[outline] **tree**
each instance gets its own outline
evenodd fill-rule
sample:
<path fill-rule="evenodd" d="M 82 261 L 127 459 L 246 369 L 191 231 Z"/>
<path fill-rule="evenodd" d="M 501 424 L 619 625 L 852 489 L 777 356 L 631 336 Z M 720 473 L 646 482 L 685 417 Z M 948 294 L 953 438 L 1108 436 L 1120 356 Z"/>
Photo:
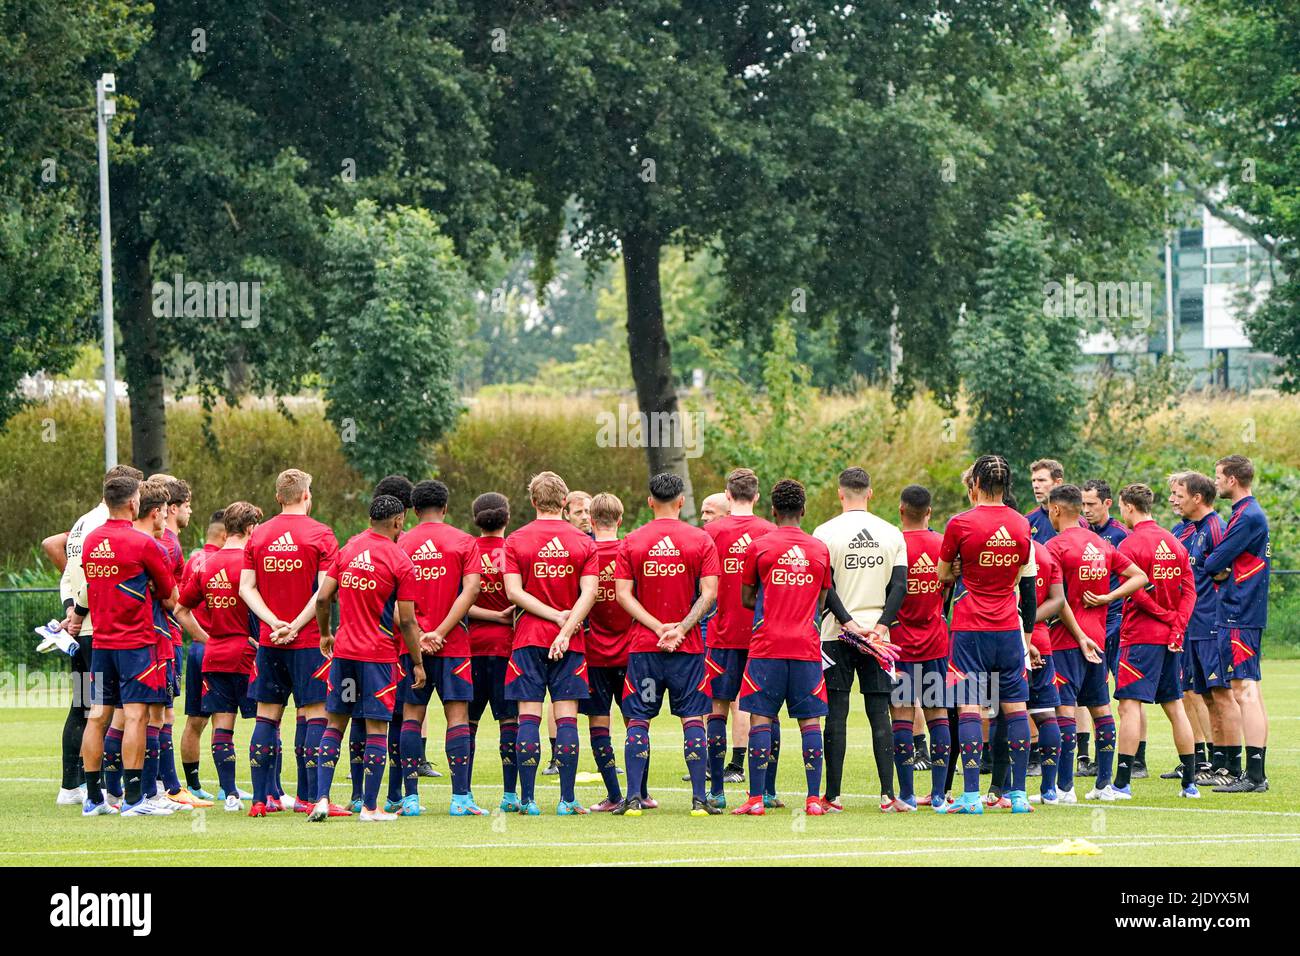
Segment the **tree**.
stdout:
<path fill-rule="evenodd" d="M 1172 142 L 1176 153 L 1171 159 L 1192 194 L 1213 213 L 1259 243 L 1276 262 L 1268 297 L 1245 320 L 1252 342 L 1282 358 L 1282 388 L 1300 391 L 1300 0 L 1191 0 L 1181 5 L 1171 23 L 1151 17 L 1151 34 L 1159 38 L 1156 71 L 1179 109 L 1182 136 Z"/>
<path fill-rule="evenodd" d="M 1060 458 L 1070 455 L 1083 395 L 1073 376 L 1080 354 L 1078 319 L 1068 307 L 1057 309 L 1045 301 L 1044 286 L 1054 272 L 1046 221 L 1030 196 L 1021 197 L 991 230 L 986 265 L 979 270 L 979 302 L 958 327 L 953 340 L 957 364 L 971 408 L 973 453 L 1006 456 L 1014 474 L 1025 474 L 1032 459 L 1049 451 Z"/>
<path fill-rule="evenodd" d="M 432 446 L 454 423 L 462 407 L 452 385 L 457 343 L 464 338 L 469 295 L 463 265 L 428 211 L 404 207 L 381 213 L 373 200 L 363 200 L 349 216 L 333 215 L 325 242 L 325 333 L 316 345 L 322 356 L 322 375 L 328 417 L 343 438 L 343 450 L 353 466 L 371 481 L 391 473 L 428 474 Z M 355 356 L 352 361 L 337 361 L 342 354 Z"/>
<path fill-rule="evenodd" d="M 294 2 L 273 7 L 250 0 L 233 0 L 216 8 L 188 0 L 158 0 L 150 40 L 119 74 L 119 88 L 139 105 L 122 133 L 131 150 L 113 178 L 119 323 L 130 395 L 134 461 L 147 472 L 166 467 L 165 387 L 169 376 L 198 391 L 206 403 L 246 392 L 290 394 L 326 364 L 336 368 L 359 357 L 349 350 L 331 356 L 314 347 L 321 330 L 321 266 L 325 253 L 326 208 L 349 209 L 361 199 L 426 207 L 471 266 L 482 263 L 495 243 L 509 244 L 515 208 L 526 208 L 526 197 L 498 176 L 488 158 L 487 129 L 480 118 L 489 108 L 492 90 L 480 77 L 463 68 L 443 10 L 416 3 Z M 163 319 L 156 314 L 156 285 L 178 274 L 186 280 L 258 283 L 261 309 L 256 320 L 208 315 Z"/>
<path fill-rule="evenodd" d="M 60 372 L 71 364 L 78 341 L 95 334 L 98 282 L 98 205 L 94 82 L 102 72 L 115 70 L 145 40 L 147 4 L 131 2 L 108 4 L 78 0 L 53 0 L 40 4 L 0 3 L 0 220 L 0 339 L 6 346 L 0 357 L 0 428 L 22 404 L 15 391 L 22 376 L 41 370 Z"/>

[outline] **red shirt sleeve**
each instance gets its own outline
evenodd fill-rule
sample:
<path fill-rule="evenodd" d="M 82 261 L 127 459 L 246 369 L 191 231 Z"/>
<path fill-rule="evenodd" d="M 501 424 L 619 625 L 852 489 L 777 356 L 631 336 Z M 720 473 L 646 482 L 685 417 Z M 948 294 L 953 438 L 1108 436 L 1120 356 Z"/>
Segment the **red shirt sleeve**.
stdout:
<path fill-rule="evenodd" d="M 317 545 L 320 557 L 318 569 L 324 569 L 332 565 L 339 551 L 338 541 L 331 529 L 326 526 L 323 530 Z"/>
<path fill-rule="evenodd" d="M 626 538 L 620 544 L 616 553 L 615 564 L 615 579 L 622 580 L 634 580 L 634 577 L 631 566 L 631 560 Z"/>
<path fill-rule="evenodd" d="M 702 558 L 700 576 L 721 576 L 721 565 L 716 546 L 712 537 L 701 538 Z"/>
<path fill-rule="evenodd" d="M 144 569 L 154 584 L 156 593 L 162 598 L 170 597 L 172 591 L 176 584 L 162 549 L 156 546 L 151 546 L 143 549 L 141 563 Z"/>
<path fill-rule="evenodd" d="M 598 550 L 593 542 L 588 542 L 586 555 L 579 567 L 579 577 L 586 576 L 598 576 L 600 572 Z"/>
<path fill-rule="evenodd" d="M 962 528 L 960 519 L 962 515 L 956 515 L 946 524 L 939 552 L 940 561 L 951 563 L 958 556 Z"/>
<path fill-rule="evenodd" d="M 516 554 L 515 547 L 515 543 L 512 538 L 508 537 L 503 548 L 504 561 L 503 562 L 503 574 L 512 574 L 521 575 L 522 573 Z"/>
<path fill-rule="evenodd" d="M 759 549 L 755 546 L 751 545 L 751 547 L 747 550 L 741 572 L 741 580 L 743 585 L 756 586 L 758 582 L 757 571 L 757 553 Z"/>
<path fill-rule="evenodd" d="M 392 560 L 393 570 L 397 580 L 396 601 L 415 601 L 418 597 L 413 564 L 408 556 L 403 552 L 394 553 Z"/>
<path fill-rule="evenodd" d="M 179 599 L 179 605 L 192 609 L 198 607 L 203 601 L 203 594 L 198 574 L 190 574 L 185 581 L 181 589 Z"/>

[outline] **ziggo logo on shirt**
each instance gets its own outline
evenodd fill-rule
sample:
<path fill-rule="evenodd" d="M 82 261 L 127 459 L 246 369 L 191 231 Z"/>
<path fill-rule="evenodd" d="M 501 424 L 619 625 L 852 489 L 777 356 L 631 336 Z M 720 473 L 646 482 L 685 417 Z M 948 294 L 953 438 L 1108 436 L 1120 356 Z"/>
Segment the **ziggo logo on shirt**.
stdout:
<path fill-rule="evenodd" d="M 340 587 L 356 590 L 365 591 L 372 591 L 377 589 L 378 585 L 377 581 L 353 573 L 349 571 L 345 571 L 340 579 Z"/>

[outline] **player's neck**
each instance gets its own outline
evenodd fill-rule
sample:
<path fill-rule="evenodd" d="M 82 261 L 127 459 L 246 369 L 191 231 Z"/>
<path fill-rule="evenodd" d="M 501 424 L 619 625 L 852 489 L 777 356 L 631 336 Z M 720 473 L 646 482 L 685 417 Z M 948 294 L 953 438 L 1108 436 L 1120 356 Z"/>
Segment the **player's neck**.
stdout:
<path fill-rule="evenodd" d="M 1242 489 L 1239 487 L 1234 490 L 1230 500 L 1231 504 L 1234 506 L 1244 499 L 1251 496 L 1252 493 L 1250 489 Z"/>
<path fill-rule="evenodd" d="M 480 537 L 485 538 L 504 538 L 504 528 L 502 529 L 498 529 L 494 531 L 482 531 Z"/>
<path fill-rule="evenodd" d="M 919 531 L 928 530 L 928 524 L 922 523 L 914 523 L 906 521 L 902 521 L 900 524 L 900 530 L 904 532 Z"/>
<path fill-rule="evenodd" d="M 304 516 L 308 514 L 309 507 L 305 501 L 297 504 L 282 506 L 281 514 L 286 515 Z"/>
<path fill-rule="evenodd" d="M 109 520 L 126 521 L 134 524 L 134 519 L 131 513 L 130 505 L 115 509 L 109 509 Z"/>
<path fill-rule="evenodd" d="M 220 550 L 242 550 L 248 541 L 246 536 L 237 536 L 233 535 L 227 537 L 225 543 L 221 546 Z"/>
<path fill-rule="evenodd" d="M 1185 519 L 1194 522 L 1199 522 L 1215 510 L 1209 505 L 1201 505 L 1197 508 L 1189 511 L 1185 514 Z"/>
<path fill-rule="evenodd" d="M 735 517 L 754 517 L 754 502 L 741 502 L 733 500 L 731 510 L 728 515 Z"/>
<path fill-rule="evenodd" d="M 178 535 L 179 535 L 179 523 L 173 519 L 170 518 L 166 520 L 165 525 L 166 530 L 169 530 Z"/>
<path fill-rule="evenodd" d="M 841 501 L 842 513 L 859 512 L 869 512 L 869 499 L 863 499 L 855 500 L 846 498 Z"/>
<path fill-rule="evenodd" d="M 446 515 L 445 511 L 428 510 L 417 514 L 418 523 L 445 523 Z"/>
<path fill-rule="evenodd" d="M 594 531 L 594 540 L 598 542 L 603 541 L 618 541 L 618 536 L 617 529 L 603 529 L 595 526 Z"/>
<path fill-rule="evenodd" d="M 536 511 L 536 520 L 554 520 L 565 521 L 560 511 L 552 512 L 548 512 Z"/>
<path fill-rule="evenodd" d="M 665 519 L 676 520 L 680 520 L 680 509 L 675 508 L 668 506 L 662 508 L 656 507 L 652 508 L 653 520 L 661 520 Z"/>
<path fill-rule="evenodd" d="M 778 527 L 787 527 L 800 528 L 800 516 L 786 516 L 774 515 L 774 524 Z"/>

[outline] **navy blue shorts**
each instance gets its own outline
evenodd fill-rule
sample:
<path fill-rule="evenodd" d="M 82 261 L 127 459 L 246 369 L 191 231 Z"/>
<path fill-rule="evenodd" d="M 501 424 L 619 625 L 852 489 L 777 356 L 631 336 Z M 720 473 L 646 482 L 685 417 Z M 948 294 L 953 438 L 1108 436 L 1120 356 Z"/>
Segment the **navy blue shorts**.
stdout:
<path fill-rule="evenodd" d="M 1212 633 L 1210 637 L 1196 640 L 1186 639 L 1184 645 L 1184 653 L 1182 691 L 1192 691 L 1198 694 L 1205 694 L 1216 688 L 1230 688 L 1230 669 L 1226 664 L 1223 654 L 1223 647 L 1216 633 Z"/>
<path fill-rule="evenodd" d="M 284 706 L 292 693 L 296 708 L 325 701 L 328 693 L 326 679 L 329 669 L 318 647 L 291 648 L 258 645 L 249 693 L 256 701 Z"/>
<path fill-rule="evenodd" d="M 184 646 L 173 645 L 171 658 L 167 661 L 167 678 L 168 704 L 181 694 L 181 678 L 184 667 Z"/>
<path fill-rule="evenodd" d="M 923 708 L 939 708 L 946 709 L 952 706 L 953 696 L 947 683 L 948 661 L 947 656 L 919 662 L 899 663 L 895 664 L 896 682 L 891 693 L 891 704 L 899 707 L 918 704 Z"/>
<path fill-rule="evenodd" d="M 100 704 L 115 708 L 130 704 L 153 704 L 166 703 L 169 699 L 165 672 L 169 662 L 155 659 L 156 649 L 153 645 L 139 648 L 115 650 L 93 647 L 91 661 L 91 706 Z M 157 680 L 159 667 L 163 669 L 162 680 Z M 146 680 L 159 686 L 149 686 Z"/>
<path fill-rule="evenodd" d="M 412 687 L 411 660 L 409 655 L 403 654 L 401 658 L 402 675 L 396 702 L 428 706 L 435 690 L 443 704 L 454 701 L 471 701 L 474 696 L 472 677 L 472 659 L 468 657 L 438 657 L 424 656 L 422 660 L 426 678 L 424 686 L 418 689 Z"/>
<path fill-rule="evenodd" d="M 1120 651 L 1120 625 L 1118 620 L 1113 629 L 1108 627 L 1104 649 L 1104 657 L 1109 675 L 1113 678 L 1117 675 L 1117 667 Z"/>
<path fill-rule="evenodd" d="M 825 716 L 828 712 L 826 680 L 822 671 L 821 661 L 751 658 L 747 662 L 738 706 L 745 712 L 771 718 L 777 717 L 784 703 L 790 718 L 801 719 Z"/>
<path fill-rule="evenodd" d="M 1064 679 L 1058 677 L 1053 661 L 1053 653 L 1042 656 L 1043 664 L 1039 669 L 1030 669 L 1030 690 L 1027 709 L 1031 711 L 1042 710 L 1053 710 L 1061 704 L 1058 686 Z"/>
<path fill-rule="evenodd" d="M 665 694 L 670 698 L 670 712 L 677 717 L 703 716 L 712 712 L 712 700 L 705 691 L 704 653 L 692 654 L 677 652 L 637 652 L 630 654 L 620 701 L 621 710 L 625 719 L 651 720 L 660 713 Z"/>
<path fill-rule="evenodd" d="M 356 661 L 335 656 L 330 665 L 327 684 L 326 710 L 330 713 L 348 715 L 355 719 L 391 721 L 396 700 L 400 672 L 397 664 Z"/>
<path fill-rule="evenodd" d="M 507 665 L 504 692 L 508 701 L 542 702 L 549 693 L 551 700 L 582 700 L 589 696 L 585 655 L 568 649 L 559 661 L 549 660 L 549 647 L 527 646 L 514 649 Z"/>
<path fill-rule="evenodd" d="M 579 701 L 579 714 L 590 717 L 609 717 L 614 701 L 622 696 L 627 667 L 589 667 L 587 674 L 590 692 L 590 697 Z"/>
<path fill-rule="evenodd" d="M 1057 674 L 1062 678 L 1057 684 L 1062 706 L 1100 707 L 1109 703 L 1110 699 L 1105 661 L 1094 664 L 1086 660 L 1082 650 L 1076 648 L 1053 651 L 1052 655 Z"/>
<path fill-rule="evenodd" d="M 1231 662 L 1230 673 L 1230 680 L 1248 680 L 1258 682 L 1262 680 L 1261 667 L 1261 653 L 1262 629 L 1231 628 L 1226 630 L 1226 640 L 1221 639 L 1221 645 Z"/>
<path fill-rule="evenodd" d="M 995 703 L 1027 702 L 1029 695 L 1023 636 L 1019 630 L 991 631 L 971 631 L 959 630 L 953 632 L 949 676 L 957 705 L 971 705 L 990 706 Z M 998 687 L 996 700 L 992 692 L 992 674 L 997 674 Z"/>
<path fill-rule="evenodd" d="M 706 648 L 704 664 L 705 668 L 706 686 L 704 691 L 711 699 L 731 702 L 737 699 L 748 656 L 748 649 L 716 648 Z"/>
<path fill-rule="evenodd" d="M 222 672 L 207 672 L 200 678 L 203 715 L 208 716 L 218 713 L 238 713 L 241 718 L 252 719 L 256 717 L 257 704 L 248 695 L 249 676 L 245 674 Z"/>
<path fill-rule="evenodd" d="M 473 696 L 469 708 L 469 719 L 473 722 L 478 722 L 490 703 L 493 719 L 499 722 L 505 719 L 515 719 L 518 715 L 517 703 L 506 699 L 504 685 L 509 658 L 502 656 L 477 656 L 472 658 L 471 670 L 473 689 Z"/>
<path fill-rule="evenodd" d="M 1181 681 L 1182 653 L 1171 652 L 1165 644 L 1130 644 L 1121 649 L 1117 675 L 1115 699 L 1130 699 L 1148 703 L 1164 704 L 1182 698 Z"/>
<path fill-rule="evenodd" d="M 200 717 L 208 716 L 203 707 L 202 698 L 203 694 L 202 685 L 203 678 L 202 665 L 206 644 L 194 640 L 189 646 L 186 658 L 184 681 L 184 712 L 185 716 Z"/>

